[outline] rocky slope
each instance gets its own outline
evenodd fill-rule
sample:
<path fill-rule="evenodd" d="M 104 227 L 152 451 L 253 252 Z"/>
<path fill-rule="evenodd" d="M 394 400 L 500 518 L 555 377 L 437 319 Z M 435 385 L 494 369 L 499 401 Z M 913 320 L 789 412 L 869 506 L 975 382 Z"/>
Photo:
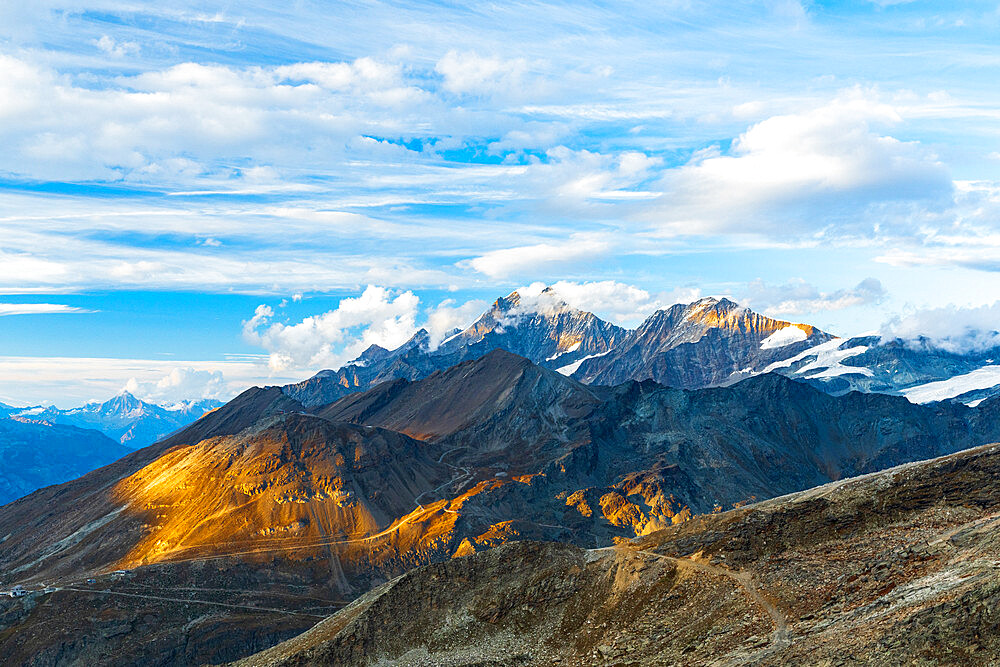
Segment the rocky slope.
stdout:
<path fill-rule="evenodd" d="M 299 636 L 237 663 L 245 667 L 308 665 L 524 665 L 753 664 L 762 665 L 935 664 L 992 665 L 1000 654 L 1000 481 L 1000 446 L 993 445 L 816 489 L 724 513 L 702 517 L 642 538 L 603 549 L 585 550 L 563 544 L 517 543 L 417 569 L 376 589 Z"/>

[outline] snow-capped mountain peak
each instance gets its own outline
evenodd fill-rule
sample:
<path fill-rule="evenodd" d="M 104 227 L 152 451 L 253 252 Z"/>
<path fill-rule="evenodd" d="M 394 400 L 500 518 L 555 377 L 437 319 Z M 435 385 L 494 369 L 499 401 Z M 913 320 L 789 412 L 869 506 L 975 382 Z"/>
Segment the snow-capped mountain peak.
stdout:
<path fill-rule="evenodd" d="M 93 401 L 79 407 L 63 410 L 53 407 L 21 409 L 9 416 L 43 420 L 49 423 L 97 430 L 120 443 L 133 448 L 148 445 L 177 429 L 201 417 L 204 413 L 222 404 L 214 399 L 202 399 L 186 401 L 167 406 L 161 406 L 141 400 L 126 390 L 103 402 Z"/>
<path fill-rule="evenodd" d="M 139 415 L 153 406 L 139 399 L 126 390 L 123 390 L 110 399 L 96 406 L 96 411 L 105 416 L 126 416 Z"/>

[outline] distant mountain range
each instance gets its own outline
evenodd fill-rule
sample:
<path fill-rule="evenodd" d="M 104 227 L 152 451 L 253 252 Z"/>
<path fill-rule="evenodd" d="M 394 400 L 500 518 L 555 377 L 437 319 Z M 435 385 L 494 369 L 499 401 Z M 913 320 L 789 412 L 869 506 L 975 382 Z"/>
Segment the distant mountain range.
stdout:
<path fill-rule="evenodd" d="M 122 392 L 104 403 L 93 402 L 77 408 L 62 410 L 52 407 L 19 408 L 0 403 L 0 504 L 9 502 L 42 487 L 76 478 L 94 469 L 112 462 L 135 449 L 144 447 L 189 424 L 221 404 L 214 400 L 190 401 L 166 407 L 145 402 L 126 392 Z"/>
<path fill-rule="evenodd" d="M 33 421 L 17 417 L 0 419 L 0 506 L 39 488 L 72 480 L 94 469 L 113 462 L 131 451 L 97 431 L 62 425 Z"/>
<path fill-rule="evenodd" d="M 54 407 L 39 406 L 24 408 L 17 408 L 0 404 L 0 416 L 17 417 L 54 424 L 67 425 L 96 430 L 132 449 L 144 447 L 189 424 L 211 410 L 218 407 L 223 403 L 212 399 L 193 400 L 165 406 L 149 403 L 139 399 L 125 390 L 105 402 L 89 402 L 81 407 L 62 410 Z"/>
<path fill-rule="evenodd" d="M 539 295 L 528 300 L 516 292 L 498 300 L 476 322 L 433 347 L 428 332 L 421 330 L 398 349 L 389 350 L 373 345 L 359 357 L 338 370 L 324 370 L 306 381 L 284 387 L 285 393 L 306 406 L 320 405 L 393 379 L 416 380 L 500 347 L 587 384 L 613 385 L 629 380 L 652 380 L 677 388 L 691 389 L 729 385 L 751 376 L 772 372 L 805 382 L 836 396 L 853 390 L 906 396 L 917 403 L 954 399 L 970 403 L 1000 393 L 1000 348 L 961 354 L 935 347 L 926 340 L 908 341 L 871 336 L 843 339 L 809 325 L 771 319 L 726 299 L 707 298 L 657 311 L 631 331 L 569 306 L 551 287 Z"/>

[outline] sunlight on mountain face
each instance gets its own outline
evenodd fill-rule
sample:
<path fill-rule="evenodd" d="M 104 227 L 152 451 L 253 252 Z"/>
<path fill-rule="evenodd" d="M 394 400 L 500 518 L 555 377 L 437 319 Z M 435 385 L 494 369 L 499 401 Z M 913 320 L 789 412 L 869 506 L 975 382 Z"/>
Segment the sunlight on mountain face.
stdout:
<path fill-rule="evenodd" d="M 374 535 L 411 511 L 421 490 L 438 485 L 447 469 L 433 462 L 423 451 L 423 445 L 402 435 L 378 429 L 339 425 L 300 415 L 287 415 L 263 424 L 252 433 L 210 439 L 193 446 L 177 448 L 115 485 L 115 497 L 146 522 L 142 539 L 123 561 L 122 566 L 186 558 L 213 553 L 273 554 L 286 551 L 295 559 L 328 546 Z"/>

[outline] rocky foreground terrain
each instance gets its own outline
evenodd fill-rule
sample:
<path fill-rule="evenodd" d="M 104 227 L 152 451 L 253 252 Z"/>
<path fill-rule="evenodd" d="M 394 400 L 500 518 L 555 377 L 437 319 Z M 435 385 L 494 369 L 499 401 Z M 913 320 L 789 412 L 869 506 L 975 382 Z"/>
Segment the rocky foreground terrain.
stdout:
<path fill-rule="evenodd" d="M 0 590 L 24 585 L 28 596 L 0 599 L 0 652 L 15 665 L 196 665 L 237 660 L 297 635 L 342 608 L 364 597 L 412 569 L 433 564 L 440 578 L 467 583 L 473 600 L 479 575 L 450 570 L 477 553 L 500 568 L 480 579 L 494 600 L 478 611 L 503 618 L 508 587 L 551 593 L 552 566 L 579 561 L 580 572 L 603 576 L 598 562 L 616 563 L 638 539 L 669 527 L 683 538 L 701 526 L 703 546 L 662 550 L 658 542 L 640 550 L 675 557 L 714 548 L 707 537 L 731 530 L 714 512 L 892 466 L 1000 441 L 1000 399 L 987 399 L 974 408 L 953 402 L 916 406 L 900 396 L 852 393 L 838 398 L 776 374 L 767 374 L 725 387 L 686 391 L 647 381 L 608 387 L 590 386 L 500 349 L 416 381 L 398 380 L 308 408 L 277 387 L 252 389 L 169 438 L 68 483 L 46 488 L 0 508 Z M 722 576 L 704 596 L 705 604 L 723 604 L 725 619 L 753 615 L 749 609 L 731 608 L 743 593 L 719 570 L 698 570 Z M 527 548 L 522 582 L 496 588 L 521 560 L 490 549 L 526 539 L 565 545 Z M 700 611 L 692 617 L 685 594 L 666 593 L 680 624 L 701 627 Z M 613 602 L 580 598 L 581 623 Z M 630 587 L 620 603 L 627 619 L 638 594 Z M 628 556 L 656 566 L 668 562 L 647 553 Z M 763 557 L 769 547 L 754 543 L 743 551 Z M 756 524 L 745 533 L 754 539 L 768 532 Z M 573 573 L 572 586 L 592 586 Z M 578 593 L 556 596 L 568 604 Z"/>
<path fill-rule="evenodd" d="M 381 586 L 299 636 L 234 664 L 246 667 L 317 665 L 706 665 L 710 664 L 813 665 L 995 665 L 1000 653 L 1000 446 L 992 445 L 845 481 L 723 513 L 703 516 L 659 532 L 605 548 L 588 550 L 560 543 L 519 542 L 416 569 Z"/>

